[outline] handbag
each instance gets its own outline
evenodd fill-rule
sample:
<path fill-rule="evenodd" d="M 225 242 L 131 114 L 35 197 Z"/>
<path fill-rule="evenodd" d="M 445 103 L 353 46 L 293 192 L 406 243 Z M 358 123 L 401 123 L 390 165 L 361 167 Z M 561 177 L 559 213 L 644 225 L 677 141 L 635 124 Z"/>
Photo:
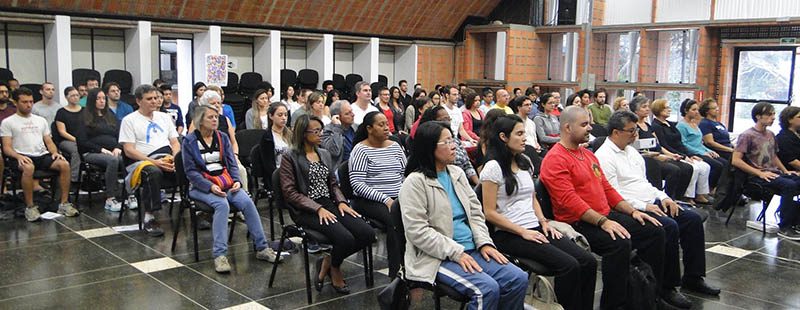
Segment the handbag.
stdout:
<path fill-rule="evenodd" d="M 398 276 L 393 279 L 385 288 L 380 291 L 377 298 L 381 310 L 405 310 L 410 308 L 410 295 L 408 286 L 402 274 L 402 269 L 401 269 Z"/>
<path fill-rule="evenodd" d="M 222 191 L 226 191 L 232 187 L 235 181 L 233 179 L 225 165 L 224 153 L 223 149 L 221 136 L 218 130 L 217 135 L 219 147 L 220 160 L 223 164 L 223 169 L 221 173 L 215 176 L 203 171 L 202 175 L 213 184 L 218 186 Z"/>
<path fill-rule="evenodd" d="M 558 303 L 555 295 L 554 288 L 550 282 L 544 276 L 535 275 L 533 285 L 533 293 L 531 297 L 533 297 L 526 301 L 536 309 L 549 310 L 563 310 L 564 308 Z"/>

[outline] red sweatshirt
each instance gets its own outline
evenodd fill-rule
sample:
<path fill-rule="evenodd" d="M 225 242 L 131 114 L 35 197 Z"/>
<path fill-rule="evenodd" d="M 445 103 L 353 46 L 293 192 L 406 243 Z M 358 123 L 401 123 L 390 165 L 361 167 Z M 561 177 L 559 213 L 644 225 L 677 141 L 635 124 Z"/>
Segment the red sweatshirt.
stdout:
<path fill-rule="evenodd" d="M 592 152 L 582 147 L 575 151 L 570 151 L 557 142 L 548 152 L 542 162 L 540 176 L 550 195 L 555 219 L 566 223 L 573 224 L 579 221 L 582 214 L 591 209 L 607 217 L 611 208 L 623 200 L 621 196 L 607 181 L 597 159 Z"/>

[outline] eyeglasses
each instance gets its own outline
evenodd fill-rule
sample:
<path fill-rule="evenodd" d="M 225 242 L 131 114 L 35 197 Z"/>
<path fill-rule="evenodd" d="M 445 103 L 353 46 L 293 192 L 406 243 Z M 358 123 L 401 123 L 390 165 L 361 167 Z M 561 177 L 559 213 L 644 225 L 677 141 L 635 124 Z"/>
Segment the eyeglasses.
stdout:
<path fill-rule="evenodd" d="M 453 139 L 447 139 L 447 140 L 440 142 L 437 143 L 437 146 L 440 145 L 450 146 L 455 144 L 457 142 Z"/>
<path fill-rule="evenodd" d="M 622 129 L 622 131 L 627 132 L 633 134 L 638 133 L 640 129 L 638 126 L 637 126 L 630 129 Z"/>
<path fill-rule="evenodd" d="M 312 130 L 306 130 L 305 133 L 317 135 L 320 135 L 322 133 L 322 129 L 314 129 Z"/>

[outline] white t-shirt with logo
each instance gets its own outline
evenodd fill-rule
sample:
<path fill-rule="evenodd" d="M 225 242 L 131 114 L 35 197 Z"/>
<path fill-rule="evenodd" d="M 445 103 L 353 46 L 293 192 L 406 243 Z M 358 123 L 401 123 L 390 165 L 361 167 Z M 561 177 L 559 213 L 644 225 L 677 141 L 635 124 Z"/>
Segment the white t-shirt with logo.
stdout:
<path fill-rule="evenodd" d="M 119 143 L 135 143 L 135 149 L 142 153 L 146 156 L 163 147 L 170 145 L 170 139 L 178 137 L 176 129 L 172 122 L 172 117 L 167 113 L 155 111 L 153 113 L 152 119 L 146 117 L 136 110 L 135 112 L 129 114 L 123 118 L 120 129 Z"/>
<path fill-rule="evenodd" d="M 353 103 L 351 106 L 353 110 L 354 116 L 354 127 L 358 127 L 363 121 L 365 116 L 370 112 L 379 112 L 377 108 L 373 105 L 372 104 L 368 104 L 366 110 L 361 109 L 357 103 Z"/>
<path fill-rule="evenodd" d="M 5 137 L 13 137 L 12 146 L 15 151 L 23 155 L 36 157 L 45 155 L 49 153 L 44 142 L 44 135 L 51 135 L 50 127 L 46 119 L 38 115 L 30 114 L 26 117 L 23 117 L 18 114 L 14 114 L 4 119 L 0 125 L 0 136 Z"/>

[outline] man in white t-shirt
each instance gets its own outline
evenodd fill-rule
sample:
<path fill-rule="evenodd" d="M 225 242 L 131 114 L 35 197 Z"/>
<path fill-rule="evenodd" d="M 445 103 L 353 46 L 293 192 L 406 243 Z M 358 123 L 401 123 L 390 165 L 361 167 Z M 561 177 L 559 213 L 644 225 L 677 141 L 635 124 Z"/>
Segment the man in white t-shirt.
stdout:
<path fill-rule="evenodd" d="M 443 106 L 448 113 L 451 119 L 451 129 L 455 136 L 455 137 L 469 143 L 465 147 L 473 146 L 477 145 L 477 141 L 471 138 L 463 127 L 463 111 L 459 108 L 457 104 L 459 100 L 459 89 L 452 85 L 447 85 L 445 88 L 446 100 Z"/>
<path fill-rule="evenodd" d="M 371 87 L 369 83 L 365 81 L 360 81 L 355 84 L 354 91 L 355 89 L 357 98 L 356 100 L 351 107 L 352 107 L 354 115 L 354 123 L 353 125 L 356 129 L 363 121 L 365 116 L 370 112 L 379 112 L 375 106 L 371 104 L 372 95 L 372 91 Z"/>
<path fill-rule="evenodd" d="M 56 114 L 59 109 L 63 107 L 60 103 L 57 102 L 53 99 L 55 95 L 55 88 L 53 84 L 49 82 L 45 82 L 42 86 L 40 93 L 42 95 L 42 99 L 34 104 L 32 110 L 32 114 L 40 116 L 45 118 L 48 124 L 52 124 L 55 118 Z"/>
<path fill-rule="evenodd" d="M 59 154 L 51 135 L 50 126 L 44 118 L 31 113 L 33 105 L 33 95 L 31 90 L 21 87 L 14 92 L 13 98 L 17 103 L 17 113 L 4 119 L 0 125 L 0 137 L 2 137 L 3 153 L 10 158 L 10 167 L 16 168 L 22 172 L 20 181 L 24 196 L 26 219 L 31 222 L 36 221 L 40 218 L 40 213 L 33 201 L 33 189 L 34 185 L 33 174 L 36 169 L 47 169 L 59 172 L 60 201 L 58 213 L 68 216 L 77 216 L 79 213 L 68 200 L 70 185 L 70 169 L 69 164 L 61 154 Z"/>
<path fill-rule="evenodd" d="M 139 203 L 144 205 L 145 214 L 144 221 L 144 228 L 150 236 L 157 237 L 163 235 L 163 231 L 153 215 L 154 211 L 160 210 L 161 206 L 160 192 L 162 180 L 166 178 L 173 178 L 172 174 L 175 170 L 174 161 L 174 155 L 180 151 L 177 132 L 169 114 L 159 111 L 158 92 L 154 86 L 144 83 L 135 89 L 136 101 L 140 109 L 127 115 L 122 121 L 120 129 L 119 141 L 128 160 L 135 162 L 148 162 L 153 164 L 144 167 L 141 171 L 142 201 Z M 135 164 L 130 164 L 128 171 L 132 168 Z"/>

